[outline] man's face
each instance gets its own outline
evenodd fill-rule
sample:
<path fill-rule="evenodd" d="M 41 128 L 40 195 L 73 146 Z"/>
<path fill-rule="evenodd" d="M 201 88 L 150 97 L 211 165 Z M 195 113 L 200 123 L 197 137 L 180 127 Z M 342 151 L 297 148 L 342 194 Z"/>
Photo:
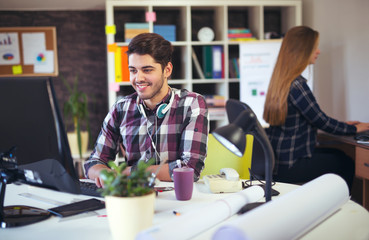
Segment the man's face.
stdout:
<path fill-rule="evenodd" d="M 145 55 L 131 54 L 128 59 L 129 63 L 130 79 L 131 84 L 138 94 L 141 99 L 144 100 L 148 107 L 152 109 L 165 97 L 168 92 L 168 85 L 167 80 L 170 75 L 172 71 L 172 67 L 171 63 L 168 63 L 163 72 L 161 65 L 155 62 L 151 56 L 147 54 Z"/>

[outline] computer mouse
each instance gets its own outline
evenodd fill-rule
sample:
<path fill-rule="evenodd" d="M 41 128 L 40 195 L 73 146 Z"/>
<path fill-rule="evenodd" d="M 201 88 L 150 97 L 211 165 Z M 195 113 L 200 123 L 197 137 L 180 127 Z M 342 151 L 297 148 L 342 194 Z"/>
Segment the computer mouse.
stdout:
<path fill-rule="evenodd" d="M 355 140 L 362 141 L 369 141 L 369 135 L 357 135 L 359 136 L 355 136 Z"/>

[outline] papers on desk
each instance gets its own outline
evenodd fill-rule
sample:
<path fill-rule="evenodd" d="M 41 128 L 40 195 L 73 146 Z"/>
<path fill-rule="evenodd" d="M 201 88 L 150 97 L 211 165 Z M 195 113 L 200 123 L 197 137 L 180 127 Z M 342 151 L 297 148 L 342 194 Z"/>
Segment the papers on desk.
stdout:
<path fill-rule="evenodd" d="M 233 194 L 225 198 L 214 202 L 199 210 L 192 211 L 177 217 L 169 222 L 154 226 L 138 234 L 135 240 L 154 240 L 173 239 L 180 240 L 189 239 L 203 232 L 230 217 L 239 211 L 245 204 L 259 201 L 264 195 L 264 190 L 258 186 L 254 186 Z"/>
<path fill-rule="evenodd" d="M 212 239 L 215 240 L 232 239 L 245 240 L 296 239 L 304 234 L 338 210 L 343 205 L 349 200 L 349 195 L 348 188 L 344 180 L 339 176 L 332 174 L 326 174 L 304 185 L 293 191 L 288 193 L 249 212 L 221 227 L 215 232 Z"/>

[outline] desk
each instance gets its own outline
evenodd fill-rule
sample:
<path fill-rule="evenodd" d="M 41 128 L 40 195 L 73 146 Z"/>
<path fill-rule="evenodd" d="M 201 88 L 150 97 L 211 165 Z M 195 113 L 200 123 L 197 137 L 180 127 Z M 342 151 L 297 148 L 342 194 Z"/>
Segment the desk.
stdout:
<path fill-rule="evenodd" d="M 16 228 L 4 229 L 0 229 L 0 239 L 6 239 L 19 240 L 23 239 L 36 240 L 44 239 L 63 240 L 85 239 L 94 240 L 107 240 L 112 239 L 108 224 L 108 219 L 104 216 L 107 210 L 103 209 L 95 212 L 86 213 L 66 218 L 59 218 L 54 216 L 44 221 L 26 226 Z M 342 208 L 301 238 L 306 240 L 313 239 L 369 239 L 369 212 L 365 210 L 362 206 L 349 200 Z M 161 193 L 157 196 L 155 204 L 155 214 L 153 222 L 154 225 L 168 221 L 178 216 L 173 215 L 173 210 L 184 213 L 198 209 L 218 199 L 224 198 L 228 194 L 211 194 L 201 181 L 195 184 L 192 200 L 186 201 L 176 201 L 174 191 Z M 52 204 L 29 198 L 18 195 L 21 193 L 30 193 L 42 197 L 62 202 L 68 203 L 74 200 L 81 200 L 90 198 L 89 196 L 68 194 L 30 186 L 9 184 L 7 187 L 5 197 L 5 206 L 10 205 L 27 205 L 47 209 L 55 206 Z M 298 187 L 297 185 L 277 183 L 273 188 L 279 191 L 282 195 Z M 211 239 L 213 233 L 224 223 L 221 223 L 193 239 L 198 240 L 202 240 Z M 160 183 L 165 186 L 172 185 L 172 183 Z M 236 214 L 229 219 L 237 218 Z"/>
<path fill-rule="evenodd" d="M 353 136 L 345 136 L 333 135 L 325 133 L 319 133 L 318 138 L 319 145 L 323 147 L 330 147 L 337 148 L 345 152 L 350 157 L 355 160 L 355 176 L 361 178 L 363 181 L 363 197 L 362 202 L 364 207 L 369 211 L 369 144 L 361 144 L 357 143 Z"/>

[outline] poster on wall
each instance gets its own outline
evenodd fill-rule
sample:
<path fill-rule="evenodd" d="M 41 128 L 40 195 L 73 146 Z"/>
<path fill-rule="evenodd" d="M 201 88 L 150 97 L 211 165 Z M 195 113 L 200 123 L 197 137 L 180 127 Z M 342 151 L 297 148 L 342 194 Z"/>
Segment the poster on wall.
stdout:
<path fill-rule="evenodd" d="M 244 43 L 240 44 L 240 101 L 248 104 L 255 113 L 261 125 L 265 127 L 268 125 L 263 119 L 263 115 L 265 99 L 269 83 L 279 52 L 282 41 L 280 40 L 272 40 L 274 41 L 254 42 Z M 308 67 L 302 74 L 308 81 L 309 86 L 312 90 L 313 78 L 313 71 L 312 67 Z"/>

